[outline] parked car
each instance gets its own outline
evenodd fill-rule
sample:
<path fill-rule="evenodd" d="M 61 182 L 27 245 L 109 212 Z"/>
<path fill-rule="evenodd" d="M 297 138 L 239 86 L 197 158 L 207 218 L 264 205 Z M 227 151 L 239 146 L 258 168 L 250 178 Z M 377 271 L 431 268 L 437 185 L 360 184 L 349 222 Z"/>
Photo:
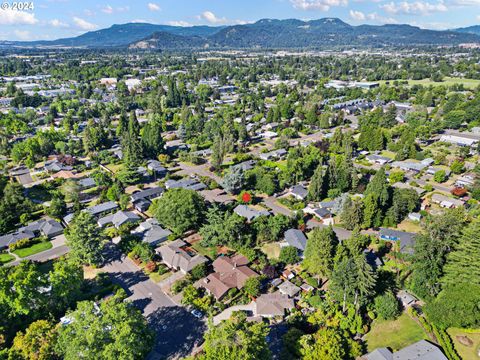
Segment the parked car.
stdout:
<path fill-rule="evenodd" d="M 203 317 L 204 314 L 200 311 L 196 309 L 195 309 L 191 311 L 191 314 L 197 318 L 199 319 Z"/>

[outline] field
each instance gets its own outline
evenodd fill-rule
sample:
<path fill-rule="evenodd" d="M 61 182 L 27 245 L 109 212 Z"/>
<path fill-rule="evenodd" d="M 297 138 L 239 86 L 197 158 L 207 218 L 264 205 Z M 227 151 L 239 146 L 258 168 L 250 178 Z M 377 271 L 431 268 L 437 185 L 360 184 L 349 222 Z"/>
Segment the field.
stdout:
<path fill-rule="evenodd" d="M 431 86 L 450 86 L 456 84 L 463 84 L 465 88 L 474 89 L 480 85 L 480 80 L 472 79 L 455 78 L 449 77 L 445 77 L 442 82 L 435 82 L 430 79 L 414 80 L 407 80 L 410 86 L 416 85 Z M 383 86 L 387 81 L 383 80 L 378 82 Z M 396 80 L 389 80 L 390 84 Z M 401 81 L 403 80 L 398 80 Z"/>
<path fill-rule="evenodd" d="M 10 254 L 6 253 L 0 253 L 0 264 L 5 264 L 9 262 L 14 260 L 16 258 Z"/>
<path fill-rule="evenodd" d="M 376 320 L 373 322 L 371 331 L 365 336 L 368 348 L 368 352 L 370 352 L 377 348 L 384 347 L 388 347 L 395 351 L 412 344 L 420 340 L 428 338 L 420 325 L 413 320 L 410 316 L 404 313 L 394 321 Z"/>
<path fill-rule="evenodd" d="M 471 333 L 469 332 L 465 332 L 460 329 L 455 328 L 451 328 L 447 330 L 447 331 L 451 338 L 454 344 L 455 349 L 463 360 L 477 360 L 480 358 L 476 355 L 480 347 L 480 329 L 476 332 Z M 460 343 L 456 336 L 466 336 L 473 341 L 473 346 L 469 347 Z"/>
<path fill-rule="evenodd" d="M 35 244 L 27 248 L 19 249 L 12 252 L 22 258 L 24 258 L 41 252 L 52 248 L 52 246 L 53 246 L 51 242 L 42 242 Z"/>

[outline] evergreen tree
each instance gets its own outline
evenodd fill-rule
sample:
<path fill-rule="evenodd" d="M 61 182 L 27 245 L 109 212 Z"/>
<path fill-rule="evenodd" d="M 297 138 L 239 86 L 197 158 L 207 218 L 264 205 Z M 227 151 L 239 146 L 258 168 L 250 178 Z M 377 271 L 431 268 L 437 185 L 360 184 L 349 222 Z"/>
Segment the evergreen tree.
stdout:
<path fill-rule="evenodd" d="M 304 267 L 313 274 L 320 276 L 329 276 L 333 268 L 333 258 L 335 254 L 336 248 L 339 242 L 337 237 L 331 226 L 322 229 L 316 228 L 309 234 L 309 239 L 304 253 L 305 257 L 303 263 Z"/>
<path fill-rule="evenodd" d="M 351 230 L 362 224 L 363 216 L 363 205 L 362 201 L 356 199 L 352 200 L 348 195 L 344 202 L 342 210 L 340 215 L 342 222 L 346 229 Z"/>
<path fill-rule="evenodd" d="M 323 199 L 325 191 L 324 186 L 324 177 L 323 170 L 322 161 L 320 161 L 312 177 L 308 190 L 308 199 L 311 201 L 320 201 Z"/>

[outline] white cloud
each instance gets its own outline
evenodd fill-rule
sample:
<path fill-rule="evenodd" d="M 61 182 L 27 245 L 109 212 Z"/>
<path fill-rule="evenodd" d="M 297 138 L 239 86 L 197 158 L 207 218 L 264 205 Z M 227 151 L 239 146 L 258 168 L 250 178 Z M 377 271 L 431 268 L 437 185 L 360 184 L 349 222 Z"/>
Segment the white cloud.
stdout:
<path fill-rule="evenodd" d="M 185 21 L 179 20 L 181 21 L 168 21 L 167 24 L 172 26 L 176 26 L 187 27 L 192 26 L 194 25 L 190 23 Z"/>
<path fill-rule="evenodd" d="M 205 11 L 198 17 L 201 19 L 208 21 L 209 23 L 216 24 L 224 24 L 228 21 L 225 17 L 221 18 L 218 18 L 213 12 L 209 11 Z"/>
<path fill-rule="evenodd" d="M 332 7 L 340 6 L 344 6 L 348 5 L 348 0 L 290 0 L 294 8 L 302 10 L 313 10 L 328 11 Z"/>
<path fill-rule="evenodd" d="M 54 27 L 61 28 L 65 28 L 70 26 L 68 24 L 63 22 L 58 19 L 53 19 L 48 22 L 49 24 L 50 25 Z"/>
<path fill-rule="evenodd" d="M 159 5 L 155 3 L 148 3 L 148 5 L 147 6 L 150 11 L 160 11 L 161 9 Z"/>
<path fill-rule="evenodd" d="M 352 10 L 349 11 L 350 18 L 352 18 L 354 20 L 361 21 L 365 20 L 366 17 L 364 13 L 360 11 Z"/>
<path fill-rule="evenodd" d="M 0 10 L 0 25 L 32 25 L 38 23 L 38 21 L 35 17 L 35 14 L 30 12 L 13 10 L 11 8 L 6 10 Z"/>
<path fill-rule="evenodd" d="M 106 5 L 102 10 L 102 12 L 106 13 L 107 14 L 112 14 L 114 10 L 110 5 Z"/>
<path fill-rule="evenodd" d="M 21 40 L 30 40 L 31 38 L 30 33 L 29 31 L 19 30 L 14 30 L 14 33 L 17 38 Z"/>
<path fill-rule="evenodd" d="M 422 15 L 429 14 L 435 12 L 443 12 L 448 11 L 448 8 L 442 0 L 436 3 L 432 3 L 419 1 L 411 2 L 404 1 L 397 3 L 391 2 L 380 6 L 384 11 L 390 14 L 397 14 L 418 15 Z"/>
<path fill-rule="evenodd" d="M 85 20 L 78 17 L 73 17 L 73 20 L 76 26 L 82 30 L 88 31 L 95 30 L 98 26 Z"/>
<path fill-rule="evenodd" d="M 398 21 L 395 19 L 391 17 L 384 17 L 379 15 L 375 12 L 367 15 L 367 19 L 381 24 L 398 24 Z"/>

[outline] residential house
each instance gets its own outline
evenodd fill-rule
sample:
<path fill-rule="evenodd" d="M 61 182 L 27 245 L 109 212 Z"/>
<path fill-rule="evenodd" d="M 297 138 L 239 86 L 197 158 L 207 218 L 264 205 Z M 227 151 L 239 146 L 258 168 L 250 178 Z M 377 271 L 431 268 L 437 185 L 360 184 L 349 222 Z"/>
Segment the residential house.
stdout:
<path fill-rule="evenodd" d="M 178 270 L 185 274 L 191 270 L 197 265 L 207 262 L 208 260 L 207 258 L 192 251 L 186 247 L 187 243 L 179 239 L 172 242 L 161 247 L 156 249 L 156 251 L 162 258 L 163 263 L 174 270 Z"/>
<path fill-rule="evenodd" d="M 294 186 L 290 189 L 288 194 L 292 196 L 296 199 L 302 201 L 306 199 L 308 195 L 308 189 L 304 186 L 300 184 Z"/>
<path fill-rule="evenodd" d="M 63 228 L 61 224 L 54 220 L 49 218 L 45 218 L 29 224 L 16 230 L 15 232 L 1 236 L 0 237 L 0 249 L 5 248 L 12 244 L 24 239 L 30 239 L 34 238 L 38 236 L 44 236 L 50 238 L 55 237 L 63 233 Z"/>
<path fill-rule="evenodd" d="M 241 168 L 243 171 L 247 171 L 253 169 L 256 163 L 256 161 L 254 160 L 249 160 L 242 162 L 232 166 L 232 168 L 237 167 Z"/>
<path fill-rule="evenodd" d="M 420 221 L 422 217 L 421 213 L 413 212 L 408 214 L 408 219 L 412 221 L 415 221 L 420 222 Z"/>
<path fill-rule="evenodd" d="M 374 154 L 372 154 L 366 156 L 366 160 L 373 164 L 378 164 L 383 166 L 384 165 L 388 163 L 392 162 L 392 159 L 382 156 Z"/>
<path fill-rule="evenodd" d="M 303 209 L 304 214 L 309 214 L 314 216 L 321 220 L 323 224 L 328 225 L 333 225 L 334 223 L 334 219 L 332 214 L 328 209 L 324 208 L 308 206 Z"/>
<path fill-rule="evenodd" d="M 248 267 L 249 260 L 241 255 L 236 255 L 232 257 L 220 256 L 213 263 L 214 273 L 210 274 L 201 281 L 201 286 L 206 289 L 208 293 L 212 294 L 217 300 L 221 299 L 229 290 L 235 288 L 242 289 L 248 278 L 259 276 L 257 273 Z"/>
<path fill-rule="evenodd" d="M 290 282 L 291 281 L 286 280 L 281 284 L 278 287 L 280 293 L 287 296 L 291 298 L 295 297 L 301 290 L 301 288 L 297 286 Z"/>
<path fill-rule="evenodd" d="M 165 187 L 168 189 L 181 188 L 189 190 L 200 191 L 206 189 L 207 187 L 206 185 L 202 183 L 195 179 L 189 178 L 185 178 L 187 179 L 177 180 L 170 179 L 165 182 Z"/>
<path fill-rule="evenodd" d="M 256 218 L 262 216 L 269 216 L 270 214 L 271 213 L 266 210 L 257 210 L 253 208 L 246 205 L 241 204 L 236 207 L 235 207 L 233 211 L 238 215 L 245 218 L 250 222 Z"/>
<path fill-rule="evenodd" d="M 150 218 L 145 221 L 139 224 L 139 226 L 132 231 L 132 234 L 141 237 L 143 242 L 147 243 L 153 247 L 155 247 L 159 244 L 167 240 L 172 233 L 169 229 L 163 229 L 159 224 L 157 220 L 153 218 Z"/>
<path fill-rule="evenodd" d="M 113 201 L 109 201 L 104 203 L 89 207 L 81 211 L 88 211 L 94 216 L 98 218 L 99 217 L 106 214 L 118 209 L 118 205 L 114 202 Z M 72 221 L 74 217 L 73 213 L 66 215 L 63 219 L 63 220 L 67 225 Z"/>
<path fill-rule="evenodd" d="M 403 290 L 402 290 L 398 292 L 396 296 L 398 300 L 402 303 L 403 307 L 405 308 L 409 307 L 413 305 L 417 302 L 417 300 L 414 296 Z"/>
<path fill-rule="evenodd" d="M 263 294 L 256 299 L 255 303 L 254 312 L 255 316 L 268 317 L 266 318 L 277 317 L 283 317 L 286 311 L 295 308 L 294 300 L 289 298 L 289 297 L 278 292 L 273 293 Z"/>
<path fill-rule="evenodd" d="M 476 178 L 475 174 L 465 174 L 465 175 L 460 177 L 456 180 L 455 185 L 461 187 L 470 187 L 474 185 L 476 180 Z"/>
<path fill-rule="evenodd" d="M 414 359 L 425 360 L 446 360 L 448 359 L 443 353 L 440 348 L 433 344 L 425 340 L 421 340 L 396 352 L 392 352 L 387 348 L 380 348 L 360 358 L 363 360 L 410 360 Z"/>
<path fill-rule="evenodd" d="M 463 147 L 474 147 L 479 143 L 480 139 L 480 135 L 477 134 L 454 132 L 453 131 L 448 133 L 441 136 L 439 141 L 448 143 Z"/>
<path fill-rule="evenodd" d="M 120 228 L 124 224 L 137 222 L 141 219 L 138 215 L 132 212 L 128 211 L 123 211 L 121 210 L 117 212 L 100 218 L 97 223 L 100 227 L 104 227 L 108 225 L 113 225 L 116 229 Z"/>
<path fill-rule="evenodd" d="M 131 195 L 130 199 L 132 203 L 138 211 L 143 212 L 149 208 L 151 204 L 151 200 L 159 197 L 163 194 L 164 190 L 162 187 L 155 187 L 146 189 L 136 192 Z"/>
<path fill-rule="evenodd" d="M 304 252 L 306 247 L 307 239 L 305 235 L 301 230 L 295 229 L 288 229 L 284 234 L 284 242 L 280 243 L 280 246 L 292 246 L 296 248 L 301 252 L 303 253 Z"/>
<path fill-rule="evenodd" d="M 269 152 L 265 153 L 261 153 L 259 156 L 262 160 L 283 159 L 287 155 L 287 151 L 284 149 L 279 149 Z"/>
<path fill-rule="evenodd" d="M 89 177 L 85 178 L 78 180 L 78 183 L 82 190 L 83 190 L 95 187 L 96 185 L 95 180 L 92 178 Z"/>
<path fill-rule="evenodd" d="M 456 208 L 463 207 L 464 205 L 464 201 L 457 199 L 451 198 L 444 195 L 438 194 L 436 193 L 432 195 L 431 200 L 434 204 L 435 203 L 444 208 Z"/>
<path fill-rule="evenodd" d="M 147 169 L 154 173 L 154 176 L 157 178 L 162 178 L 166 176 L 168 172 L 168 170 L 164 167 L 163 167 L 159 161 L 155 160 L 148 160 L 147 163 Z"/>
<path fill-rule="evenodd" d="M 399 242 L 399 249 L 401 253 L 413 254 L 416 234 L 402 231 L 389 229 L 385 228 L 380 228 L 379 235 L 380 239 L 387 241 Z"/>

